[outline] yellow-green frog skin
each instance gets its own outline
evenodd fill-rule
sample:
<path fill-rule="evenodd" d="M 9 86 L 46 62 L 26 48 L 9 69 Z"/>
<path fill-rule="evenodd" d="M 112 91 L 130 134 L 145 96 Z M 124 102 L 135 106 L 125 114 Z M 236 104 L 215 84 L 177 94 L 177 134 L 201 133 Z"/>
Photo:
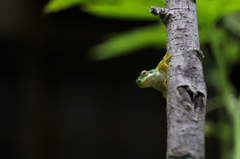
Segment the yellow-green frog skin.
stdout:
<path fill-rule="evenodd" d="M 152 87 L 163 93 L 163 97 L 166 98 L 167 84 L 167 70 L 168 66 L 167 63 L 167 59 L 171 57 L 172 55 L 167 56 L 168 52 L 167 52 L 165 56 L 164 56 L 162 61 L 160 61 L 156 68 L 148 71 L 144 70 L 140 73 L 140 75 L 137 79 L 136 81 L 137 85 L 141 88 Z"/>

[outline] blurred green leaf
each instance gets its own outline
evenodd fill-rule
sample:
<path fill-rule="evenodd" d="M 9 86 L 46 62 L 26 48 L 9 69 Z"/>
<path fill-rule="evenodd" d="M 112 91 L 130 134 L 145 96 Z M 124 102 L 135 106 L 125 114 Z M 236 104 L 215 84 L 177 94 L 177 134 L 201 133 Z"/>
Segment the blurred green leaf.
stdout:
<path fill-rule="evenodd" d="M 222 4 L 221 10 L 222 8 L 222 13 L 220 14 L 221 16 L 231 13 L 235 12 L 240 10 L 240 1 L 238 0 L 221 0 L 223 1 Z"/>
<path fill-rule="evenodd" d="M 236 40 L 227 36 L 228 35 L 224 34 L 222 46 L 224 55 L 227 62 L 233 64 L 237 63 L 238 61 L 239 63 L 240 57 L 239 59 L 240 55 L 240 51 L 239 42 Z"/>
<path fill-rule="evenodd" d="M 202 1 L 197 1 L 197 9 L 198 23 L 200 26 L 201 27 L 208 27 L 214 23 L 216 22 L 216 20 L 225 15 L 231 13 L 235 12 L 239 10 L 240 10 L 240 1 L 234 0 L 200 0 Z"/>
<path fill-rule="evenodd" d="M 143 20 L 159 20 L 159 18 L 149 13 L 149 7 L 152 6 L 160 7 L 164 7 L 164 0 L 97 0 L 52 0 L 44 7 L 44 12 L 48 13 L 55 12 L 74 6 L 82 4 L 81 5 L 82 10 L 89 13 L 100 17 L 120 19 Z M 164 35 L 165 39 L 165 32 L 162 26 L 162 31 L 156 30 L 157 32 L 146 30 L 142 28 L 138 30 L 129 32 L 112 38 L 110 40 L 95 47 L 92 50 L 91 56 L 95 59 L 101 59 L 114 57 L 122 54 L 126 54 L 128 51 L 132 51 L 141 48 L 154 45 L 157 43 L 152 39 L 156 39 L 156 35 Z M 201 44 L 205 43 L 209 41 L 209 34 L 211 34 L 208 29 L 211 26 L 220 18 L 224 15 L 240 10 L 240 1 L 234 0 L 202 0 L 197 2 L 197 10 L 199 29 L 200 40 Z M 228 60 L 232 62 L 236 62 L 238 57 L 239 57 L 237 53 L 238 47 L 237 42 L 228 42 L 229 49 L 226 51 L 229 53 Z M 229 26 L 233 26 L 230 23 L 234 23 L 235 28 L 232 28 L 233 31 L 240 33 L 240 23 L 236 21 L 230 19 L 229 22 Z M 158 44 L 163 46 L 162 41 L 158 41 Z M 139 32 L 143 31 L 142 36 Z M 131 43 L 131 40 L 137 43 Z M 127 44 L 123 42 L 128 41 Z M 149 34 L 145 34 L 146 31 Z"/>
<path fill-rule="evenodd" d="M 67 9 L 74 6 L 78 5 L 83 2 L 87 2 L 92 0 L 50 0 L 45 6 L 43 10 L 46 13 L 50 13 L 57 12 L 62 10 Z"/>
<path fill-rule="evenodd" d="M 227 16 L 225 16 L 225 19 L 224 17 L 223 22 L 224 26 L 228 29 L 233 33 L 239 36 L 240 36 L 240 19 L 239 14 L 231 14 Z"/>
<path fill-rule="evenodd" d="M 210 33 L 209 28 L 204 28 L 206 27 L 199 29 L 199 38 L 200 44 L 202 44 L 207 43 L 210 39 L 209 40 L 209 35 Z"/>
<path fill-rule="evenodd" d="M 221 0 L 199 0 L 201 1 L 197 1 L 196 6 L 197 4 L 197 10 L 198 24 L 201 26 L 207 26 L 211 24 L 215 21 L 219 13 L 219 9 L 221 8 Z"/>
<path fill-rule="evenodd" d="M 234 64 L 238 62 L 239 62 L 240 58 L 240 49 L 239 42 L 235 37 L 228 34 L 226 34 L 226 29 L 224 28 L 215 28 L 214 31 L 215 36 L 220 38 L 214 38 L 212 39 L 221 43 L 222 54 L 224 54 L 220 56 L 224 56 L 225 64 L 229 63 Z M 212 31 L 208 29 L 204 29 L 206 30 L 202 30 L 199 32 L 200 36 L 200 42 L 203 43 L 209 42 L 209 35 L 211 35 Z"/>
<path fill-rule="evenodd" d="M 98 16 L 108 18 L 127 19 L 137 20 L 141 19 L 142 20 L 158 20 L 158 18 L 149 13 L 149 9 L 151 5 L 152 6 L 164 7 L 164 0 L 148 0 L 150 1 L 142 0 L 118 0 L 117 3 L 93 3 L 85 5 L 81 8 L 85 11 L 96 16 Z"/>
<path fill-rule="evenodd" d="M 83 4 L 85 5 L 81 8 L 85 11 L 88 12 L 97 16 L 109 17 L 120 18 L 124 18 L 129 19 L 129 15 L 132 19 L 140 19 L 138 18 L 149 20 L 148 18 L 153 19 L 154 16 L 149 16 L 148 8 L 153 5 L 158 6 L 164 7 L 164 0 L 131 0 L 132 1 L 124 0 L 50 0 L 46 5 L 44 8 L 44 12 L 47 13 L 57 12 L 77 5 Z M 135 18 L 133 17 L 136 16 Z"/>
<path fill-rule="evenodd" d="M 153 25 L 155 26 L 151 26 L 137 29 L 126 33 L 120 34 L 114 37 L 103 43 L 96 46 L 91 49 L 91 57 L 95 60 L 102 60 L 104 59 L 116 57 L 134 50 L 151 46 L 158 47 L 162 46 L 161 47 L 165 46 L 166 39 L 166 35 L 165 28 L 163 25 Z"/>
<path fill-rule="evenodd" d="M 151 6 L 135 6 L 117 5 L 99 4 L 95 4 L 91 5 L 87 5 L 82 7 L 82 10 L 96 16 L 108 18 L 122 19 L 141 20 L 158 20 L 158 17 L 154 16 L 153 15 L 149 13 L 149 7 Z"/>

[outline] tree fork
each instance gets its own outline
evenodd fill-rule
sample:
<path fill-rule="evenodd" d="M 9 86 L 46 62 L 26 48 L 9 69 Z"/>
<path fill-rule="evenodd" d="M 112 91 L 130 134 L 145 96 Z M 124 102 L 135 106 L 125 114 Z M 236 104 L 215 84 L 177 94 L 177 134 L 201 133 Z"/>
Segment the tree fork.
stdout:
<path fill-rule="evenodd" d="M 167 159 L 204 159 L 204 134 L 205 112 L 207 95 L 206 90 L 206 86 L 203 74 L 201 61 L 204 56 L 200 49 L 197 20 L 196 9 L 196 0 L 166 0 L 165 3 L 166 8 L 160 8 L 152 7 L 148 10 L 155 15 L 159 16 L 166 27 L 167 37 L 167 45 L 166 45 L 168 53 L 173 55 L 168 61 L 167 90 L 167 119 L 168 129 L 167 152 Z"/>

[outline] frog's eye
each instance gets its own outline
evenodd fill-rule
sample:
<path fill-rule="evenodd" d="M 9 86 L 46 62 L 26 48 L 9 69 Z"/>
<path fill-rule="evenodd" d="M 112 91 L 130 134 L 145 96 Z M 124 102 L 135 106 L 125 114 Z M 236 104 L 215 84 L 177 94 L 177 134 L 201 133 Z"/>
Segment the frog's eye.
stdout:
<path fill-rule="evenodd" d="M 146 71 L 142 71 L 141 74 L 143 76 L 145 76 L 149 73 Z"/>

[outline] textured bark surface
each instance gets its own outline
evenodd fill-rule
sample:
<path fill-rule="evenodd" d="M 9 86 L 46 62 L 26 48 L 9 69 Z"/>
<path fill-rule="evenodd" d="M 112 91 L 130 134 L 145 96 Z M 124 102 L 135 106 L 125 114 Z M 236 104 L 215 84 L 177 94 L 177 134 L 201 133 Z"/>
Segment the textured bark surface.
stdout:
<path fill-rule="evenodd" d="M 201 60 L 204 56 L 200 49 L 199 43 L 198 28 L 196 10 L 196 4 L 195 0 L 166 0 L 165 3 L 166 8 L 159 8 L 151 7 L 150 12 L 160 17 L 165 25 L 167 34 L 167 52 L 172 55 L 168 62 L 167 93 L 167 112 L 168 130 L 167 153 L 167 159 L 204 159 L 204 133 L 205 111 L 207 95 L 206 92 L 206 85 L 204 79 Z"/>

